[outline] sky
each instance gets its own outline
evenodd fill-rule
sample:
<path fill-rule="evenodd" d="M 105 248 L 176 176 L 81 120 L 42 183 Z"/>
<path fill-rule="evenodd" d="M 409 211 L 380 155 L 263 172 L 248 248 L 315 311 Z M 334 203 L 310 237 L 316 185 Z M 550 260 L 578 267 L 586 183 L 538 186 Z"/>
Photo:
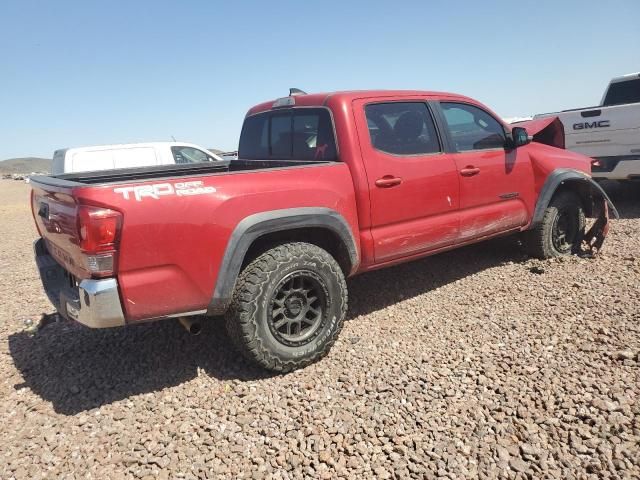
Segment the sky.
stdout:
<path fill-rule="evenodd" d="M 509 117 L 597 105 L 610 78 L 640 70 L 640 0 L 612 0 L 605 2 L 564 0 L 402 1 L 195 1 L 1 0 L 0 9 L 0 159 L 31 156 L 51 157 L 54 149 L 77 146 L 177 139 L 223 150 L 236 150 L 244 114 L 252 105 L 286 95 L 290 86 L 310 92 L 362 89 L 409 89 L 451 91 L 477 98 L 502 116 Z"/>

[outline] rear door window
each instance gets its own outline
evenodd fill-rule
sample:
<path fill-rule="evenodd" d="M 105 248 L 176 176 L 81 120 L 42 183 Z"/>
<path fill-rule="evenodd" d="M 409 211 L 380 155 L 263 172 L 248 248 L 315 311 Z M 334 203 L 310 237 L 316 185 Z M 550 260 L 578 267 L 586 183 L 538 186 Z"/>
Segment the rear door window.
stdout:
<path fill-rule="evenodd" d="M 238 154 L 238 158 L 245 159 L 319 160 L 332 161 L 337 160 L 337 154 L 332 121 L 329 112 L 322 108 L 299 108 L 293 109 L 273 111 L 257 114 L 246 118 L 242 130 Z"/>
<path fill-rule="evenodd" d="M 421 102 L 394 102 L 390 103 L 370 104 L 365 106 L 365 112 L 372 146 L 378 150 L 395 155 L 421 155 L 437 153 L 441 151 L 434 123 L 426 104 Z"/>

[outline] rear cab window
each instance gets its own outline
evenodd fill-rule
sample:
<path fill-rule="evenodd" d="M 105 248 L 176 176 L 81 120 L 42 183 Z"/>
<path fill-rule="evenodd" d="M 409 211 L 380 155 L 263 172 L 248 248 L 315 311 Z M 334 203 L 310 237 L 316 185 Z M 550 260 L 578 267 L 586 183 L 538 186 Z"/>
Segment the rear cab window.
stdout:
<path fill-rule="evenodd" d="M 606 106 L 619 105 L 633 103 L 640 103 L 640 78 L 634 79 L 611 83 L 607 91 L 603 105 Z"/>
<path fill-rule="evenodd" d="M 337 152 L 331 115 L 326 108 L 292 108 L 292 109 L 268 111 L 250 116 L 245 119 L 240 139 L 238 158 L 243 159 L 263 160 L 267 159 L 290 160 L 312 160 L 337 161 Z"/>

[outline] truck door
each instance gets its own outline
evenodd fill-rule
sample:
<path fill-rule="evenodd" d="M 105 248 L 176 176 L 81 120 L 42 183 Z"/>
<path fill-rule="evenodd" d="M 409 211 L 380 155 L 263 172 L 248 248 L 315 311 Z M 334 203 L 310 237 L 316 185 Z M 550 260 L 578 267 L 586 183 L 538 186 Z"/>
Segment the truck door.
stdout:
<path fill-rule="evenodd" d="M 375 263 L 383 262 L 445 247 L 454 244 L 458 235 L 459 182 L 455 163 L 451 155 L 445 154 L 429 107 L 424 99 L 405 99 L 374 101 L 364 99 L 354 101 L 357 129 L 369 186 L 371 210 L 371 229 L 374 242 Z"/>
<path fill-rule="evenodd" d="M 501 123 L 490 114 L 477 106 L 460 102 L 441 102 L 440 105 L 450 149 L 452 150 L 460 181 L 460 222 L 459 243 L 514 229 L 527 224 L 528 216 L 525 200 L 531 196 L 529 190 L 533 184 L 532 169 L 526 153 L 518 154 L 518 149 L 507 150 L 505 130 Z"/>

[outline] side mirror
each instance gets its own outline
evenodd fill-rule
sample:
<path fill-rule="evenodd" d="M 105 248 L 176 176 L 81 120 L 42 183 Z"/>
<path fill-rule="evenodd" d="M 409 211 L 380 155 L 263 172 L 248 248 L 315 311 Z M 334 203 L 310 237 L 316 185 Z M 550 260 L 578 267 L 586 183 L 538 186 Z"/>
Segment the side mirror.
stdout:
<path fill-rule="evenodd" d="M 531 141 L 529 137 L 528 133 L 526 129 L 522 127 L 513 127 L 511 131 L 513 146 L 515 148 L 528 144 Z"/>

